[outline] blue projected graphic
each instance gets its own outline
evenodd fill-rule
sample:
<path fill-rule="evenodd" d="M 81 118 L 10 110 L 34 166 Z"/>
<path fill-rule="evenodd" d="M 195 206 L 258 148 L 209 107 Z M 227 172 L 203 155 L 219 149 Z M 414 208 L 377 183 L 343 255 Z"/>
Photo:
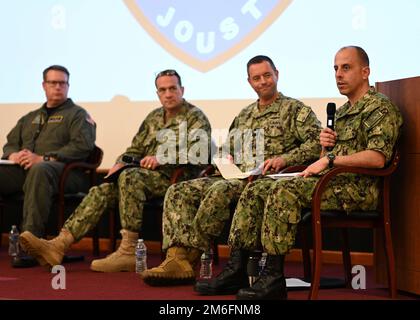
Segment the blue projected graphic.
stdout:
<path fill-rule="evenodd" d="M 182 76 L 185 87 L 185 97 L 190 100 L 252 99 L 256 96 L 246 81 L 246 62 L 255 55 L 263 54 L 271 56 L 280 71 L 279 89 L 287 95 L 303 98 L 330 97 L 340 96 L 334 82 L 333 63 L 334 54 L 342 46 L 352 44 L 364 47 L 371 58 L 371 83 L 420 75 L 420 18 L 420 0 L 392 1 L 356 0 L 234 0 L 195 1 L 169 0 L 156 1 L 140 0 L 21 0 L 7 1 L 0 1 L 0 103 L 19 103 L 44 101 L 43 93 L 40 89 L 43 69 L 52 64 L 63 64 L 70 70 L 70 96 L 78 101 L 108 101 L 118 94 L 136 101 L 156 100 L 153 76 L 162 69 L 176 68 Z"/>

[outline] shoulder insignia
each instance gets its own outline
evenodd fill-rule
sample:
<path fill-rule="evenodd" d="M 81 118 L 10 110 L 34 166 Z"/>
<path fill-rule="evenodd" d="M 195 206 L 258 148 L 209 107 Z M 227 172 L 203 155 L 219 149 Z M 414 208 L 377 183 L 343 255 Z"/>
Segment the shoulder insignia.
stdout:
<path fill-rule="evenodd" d="M 309 107 L 303 106 L 305 107 L 302 107 L 297 116 L 296 120 L 300 122 L 304 123 L 311 112 L 311 109 Z"/>
<path fill-rule="evenodd" d="M 381 121 L 388 112 L 389 111 L 385 108 L 381 108 L 383 109 L 378 109 L 373 112 L 365 121 L 364 119 L 364 124 L 367 128 L 371 128 L 375 125 Z"/>

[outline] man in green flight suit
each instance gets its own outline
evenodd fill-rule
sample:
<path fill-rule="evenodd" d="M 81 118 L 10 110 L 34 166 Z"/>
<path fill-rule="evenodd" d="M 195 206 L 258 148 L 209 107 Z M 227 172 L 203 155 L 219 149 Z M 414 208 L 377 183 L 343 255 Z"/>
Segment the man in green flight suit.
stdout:
<path fill-rule="evenodd" d="M 229 135 L 224 148 L 226 154 L 231 155 L 242 171 L 247 171 L 262 165 L 265 171 L 273 169 L 278 170 L 288 165 L 309 163 L 318 158 L 321 150 L 318 141 L 320 123 L 311 109 L 299 101 L 285 96 L 277 90 L 278 71 L 270 57 L 260 55 L 250 59 L 247 65 L 248 82 L 258 95 L 258 100 L 242 110 L 234 120 L 229 130 Z M 170 285 L 182 282 L 189 282 L 195 279 L 194 265 L 197 261 L 202 251 L 207 250 L 211 239 L 220 235 L 225 222 L 230 218 L 230 204 L 236 203 L 248 180 L 233 179 L 225 180 L 219 175 L 178 183 L 170 187 L 165 197 L 163 223 L 163 249 L 167 251 L 167 256 L 160 266 L 147 270 L 141 274 L 144 281 L 151 285 Z"/>
<path fill-rule="evenodd" d="M 151 112 L 142 123 L 138 132 L 133 139 L 130 147 L 117 159 L 116 164 L 108 171 L 108 176 L 112 176 L 125 166 L 124 158 L 137 159 L 140 163 L 135 167 L 127 168 L 120 173 L 117 182 L 106 182 L 91 189 L 89 193 L 71 216 L 67 219 L 59 236 L 49 241 L 37 238 L 29 232 L 24 232 L 20 238 L 21 245 L 39 260 L 40 264 L 53 266 L 61 263 L 64 254 L 72 243 L 79 240 L 98 223 L 99 219 L 107 208 L 119 206 L 122 240 L 118 250 L 105 258 L 92 261 L 91 269 L 95 271 L 106 272 L 135 271 L 135 247 L 142 222 L 143 205 L 147 200 L 157 197 L 163 197 L 170 184 L 170 179 L 175 170 L 179 167 L 185 167 L 184 174 L 180 179 L 190 179 L 197 176 L 200 169 L 199 163 L 208 164 L 208 145 L 210 140 L 211 130 L 210 124 L 203 112 L 183 99 L 184 90 L 179 74 L 174 70 L 164 70 L 157 75 L 155 81 L 158 97 L 163 106 Z M 200 148 L 195 148 L 198 143 Z"/>
<path fill-rule="evenodd" d="M 314 188 L 320 176 L 333 166 L 353 166 L 371 168 L 382 168 L 390 161 L 402 124 L 402 118 L 398 109 L 388 98 L 372 89 L 369 84 L 369 58 L 362 48 L 355 46 L 348 46 L 341 49 L 336 53 L 334 67 L 337 86 L 341 94 L 347 96 L 348 102 L 338 109 L 336 114 L 335 131 L 328 128 L 323 129 L 320 135 L 320 143 L 323 149 L 320 159 L 309 166 L 297 177 L 271 181 L 263 179 L 249 186 L 242 194 L 237 207 L 230 231 L 229 240 L 231 251 L 229 262 L 220 274 L 209 282 L 197 282 L 195 289 L 202 294 L 237 294 L 237 299 L 287 299 L 287 292 L 283 269 L 285 256 L 294 244 L 297 227 L 301 217 L 301 209 L 310 207 Z M 321 210 L 374 210 L 378 204 L 377 178 L 342 173 L 330 182 L 322 199 Z M 249 287 L 246 270 L 249 253 L 261 245 L 268 254 L 266 268 L 256 280 L 252 287 Z M 326 152 L 326 147 L 333 147 L 332 152 Z"/>
<path fill-rule="evenodd" d="M 43 87 L 47 100 L 42 107 L 29 113 L 21 118 L 7 136 L 7 142 L 4 147 L 2 159 L 8 159 L 18 165 L 0 165 L 0 195 L 6 197 L 11 194 L 23 192 L 24 196 L 23 207 L 23 219 L 21 227 L 21 231 L 29 231 L 38 236 L 43 236 L 51 210 L 53 196 L 58 193 L 59 179 L 66 162 L 85 160 L 94 148 L 96 135 L 96 125 L 87 112 L 68 98 L 69 82 L 69 72 L 64 66 L 54 65 L 43 70 Z M 88 187 L 88 179 L 82 171 L 74 171 L 70 174 L 66 188 L 66 192 L 86 191 Z M 29 267 L 34 266 L 36 261 L 22 252 L 12 260 L 12 267 Z"/>

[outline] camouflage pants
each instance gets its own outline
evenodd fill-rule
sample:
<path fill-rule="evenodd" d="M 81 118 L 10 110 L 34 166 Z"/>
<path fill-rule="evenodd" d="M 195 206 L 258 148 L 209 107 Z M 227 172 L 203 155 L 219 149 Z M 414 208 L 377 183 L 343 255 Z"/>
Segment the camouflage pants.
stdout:
<path fill-rule="evenodd" d="M 262 245 L 263 249 L 269 254 L 276 255 L 288 253 L 295 243 L 297 224 L 301 221 L 301 208 L 311 208 L 312 194 L 319 177 L 301 178 L 283 178 L 275 181 L 267 179 L 258 180 L 247 186 L 240 197 L 232 223 L 229 238 L 229 244 L 234 248 L 242 248 L 252 250 Z M 347 211 L 358 210 L 373 210 L 377 207 L 378 191 L 375 179 L 350 175 L 339 175 L 329 183 L 322 196 L 321 205 L 321 210 L 343 210 Z"/>
<path fill-rule="evenodd" d="M 88 194 L 74 212 L 67 220 L 64 226 L 65 229 L 69 230 L 77 241 L 79 240 L 97 224 L 100 218 L 107 209 L 119 207 L 120 219 L 122 228 L 132 231 L 138 232 L 142 224 L 142 217 L 144 202 L 149 199 L 156 197 L 163 197 L 170 184 L 169 179 L 158 171 L 154 171 L 141 168 L 131 168 L 123 171 L 118 178 L 118 183 L 104 183 L 98 186 L 91 188 Z"/>
<path fill-rule="evenodd" d="M 187 247 L 193 247 L 202 250 L 206 250 L 209 246 L 210 238 L 219 236 L 223 229 L 224 224 L 230 217 L 230 205 L 237 201 L 247 182 L 243 180 L 234 179 L 230 180 L 226 180 L 221 177 L 208 177 L 182 182 L 171 186 L 166 193 L 164 205 L 163 224 L 163 250 L 176 245 Z"/>

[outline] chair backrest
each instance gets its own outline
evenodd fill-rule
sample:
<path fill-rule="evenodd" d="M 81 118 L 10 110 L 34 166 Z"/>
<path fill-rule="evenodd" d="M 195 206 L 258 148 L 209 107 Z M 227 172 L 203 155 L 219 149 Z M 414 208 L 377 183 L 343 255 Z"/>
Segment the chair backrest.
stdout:
<path fill-rule="evenodd" d="M 67 179 L 71 171 L 75 169 L 80 170 L 85 170 L 89 175 L 89 188 L 95 185 L 97 180 L 97 174 L 96 170 L 100 165 L 102 161 L 103 157 L 103 153 L 102 149 L 97 146 L 95 146 L 86 161 L 79 161 L 73 162 L 66 164 L 60 177 L 58 199 L 58 231 L 64 223 L 64 214 L 65 198 L 72 197 L 65 193 L 65 187 Z"/>
<path fill-rule="evenodd" d="M 103 151 L 102 149 L 95 145 L 95 146 L 93 150 L 90 154 L 86 162 L 93 165 L 97 168 L 99 167 L 102 162 L 103 156 Z"/>

